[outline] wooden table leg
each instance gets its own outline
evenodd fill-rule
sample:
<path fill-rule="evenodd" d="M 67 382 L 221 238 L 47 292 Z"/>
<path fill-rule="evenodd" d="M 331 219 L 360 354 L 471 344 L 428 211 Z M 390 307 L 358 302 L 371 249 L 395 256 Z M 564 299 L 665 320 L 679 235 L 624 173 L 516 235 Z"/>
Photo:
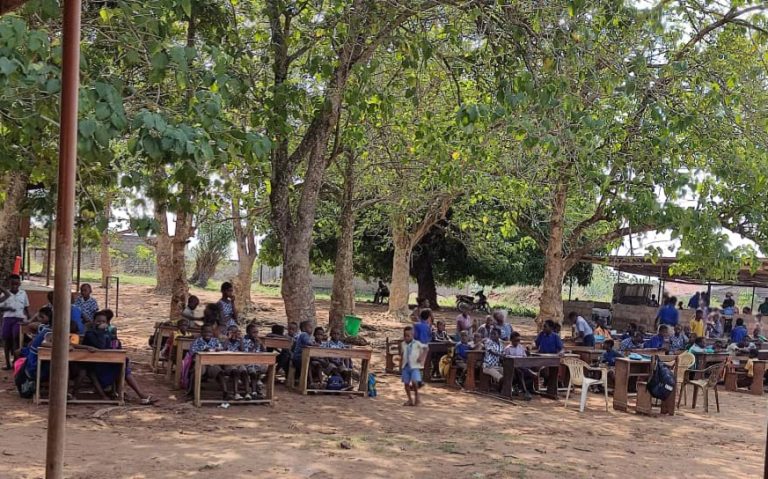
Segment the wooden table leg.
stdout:
<path fill-rule="evenodd" d="M 753 368 L 753 375 L 752 382 L 750 388 L 750 393 L 754 395 L 761 396 L 764 394 L 764 379 L 766 368 L 766 363 L 762 361 L 755 361 Z"/>
<path fill-rule="evenodd" d="M 156 373 L 158 369 L 159 357 L 161 347 L 162 339 L 162 334 L 159 328 L 155 332 L 155 337 L 153 345 L 153 352 L 151 362 L 151 366 L 153 373 Z"/>
<path fill-rule="evenodd" d="M 302 395 L 306 395 L 308 387 L 308 380 L 310 361 L 309 352 L 305 350 L 302 355 L 300 378 L 299 390 Z"/>
<path fill-rule="evenodd" d="M 40 398 L 41 378 L 41 374 L 42 362 L 38 355 L 37 361 L 36 382 L 36 386 L 34 396 L 34 403 L 39 406 L 40 403 Z M 27 374 L 23 370 L 19 373 Z"/>
<path fill-rule="evenodd" d="M 173 373 L 175 362 L 176 356 L 174 348 L 179 349 L 175 346 L 172 346 L 168 358 L 166 362 L 166 381 L 171 382 L 173 379 Z"/>
<path fill-rule="evenodd" d="M 183 361 L 183 348 L 177 346 L 176 355 L 176 368 L 174 374 L 174 378 L 173 387 L 180 389 L 181 387 L 181 372 Z"/>
<path fill-rule="evenodd" d="M 432 371 L 431 373 L 432 363 L 432 353 L 428 350 L 425 363 L 423 370 L 422 379 L 423 382 L 431 382 L 431 377 Z"/>
<path fill-rule="evenodd" d="M 194 388 L 194 405 L 197 407 L 201 407 L 201 390 L 202 370 L 202 366 L 200 361 L 196 359 L 195 361 Z"/>
<path fill-rule="evenodd" d="M 616 361 L 615 370 L 615 375 L 613 407 L 616 410 L 627 411 L 629 367 L 629 363 L 625 361 Z"/>
<path fill-rule="evenodd" d="M 268 399 L 270 404 L 272 404 L 274 397 L 274 386 L 276 371 L 276 364 L 270 364 L 267 370 L 266 399 Z"/>
<path fill-rule="evenodd" d="M 547 391 L 546 396 L 557 401 L 558 397 L 558 379 L 560 366 L 554 366 L 548 368 L 547 387 Z"/>
<path fill-rule="evenodd" d="M 359 390 L 366 393 L 368 392 L 368 378 L 369 360 L 363 359 L 361 364 L 361 368 Z"/>
<path fill-rule="evenodd" d="M 123 407 L 124 404 L 125 382 L 125 377 L 127 369 L 126 368 L 126 361 L 123 361 L 120 368 L 120 375 L 118 379 L 117 385 L 118 389 L 117 393 L 118 395 L 118 404 Z"/>

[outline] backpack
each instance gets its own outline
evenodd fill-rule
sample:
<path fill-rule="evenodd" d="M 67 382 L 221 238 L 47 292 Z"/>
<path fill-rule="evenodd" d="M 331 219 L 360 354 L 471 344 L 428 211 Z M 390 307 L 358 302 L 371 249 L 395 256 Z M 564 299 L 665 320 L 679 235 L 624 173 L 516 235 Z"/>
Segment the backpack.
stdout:
<path fill-rule="evenodd" d="M 659 356 L 655 356 L 655 367 L 647 384 L 647 390 L 652 397 L 664 401 L 675 391 L 676 378 L 670 368 L 660 360 Z"/>
<path fill-rule="evenodd" d="M 375 374 L 369 372 L 368 377 L 368 396 L 371 397 L 376 397 L 377 395 L 376 384 L 376 378 Z"/>
<path fill-rule="evenodd" d="M 339 374 L 334 374 L 327 379 L 326 388 L 327 390 L 331 390 L 338 391 L 344 389 L 345 385 L 343 378 Z"/>

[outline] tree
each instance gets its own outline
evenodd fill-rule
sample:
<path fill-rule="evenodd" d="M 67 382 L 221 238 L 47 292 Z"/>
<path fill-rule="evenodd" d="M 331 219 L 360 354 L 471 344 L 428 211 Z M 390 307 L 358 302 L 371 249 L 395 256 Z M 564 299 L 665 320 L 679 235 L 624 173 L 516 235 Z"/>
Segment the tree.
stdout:
<path fill-rule="evenodd" d="M 233 238 L 233 228 L 232 223 L 223 218 L 212 217 L 205 220 L 200 223 L 197 230 L 197 238 L 199 242 L 193 249 L 195 268 L 189 282 L 202 288 L 206 287 L 210 278 L 214 275 L 219 263 L 228 257 L 230 249 L 230 243 Z"/>
<path fill-rule="evenodd" d="M 763 8 L 760 4 L 731 8 L 725 11 L 709 10 L 695 2 L 662 3 L 647 10 L 616 1 L 592 2 L 555 2 L 543 8 L 498 9 L 481 22 L 494 81 L 487 86 L 495 101 L 487 105 L 489 123 L 500 123 L 510 139 L 505 161 L 530 187 L 531 198 L 516 208 L 522 230 L 535 240 L 546 256 L 539 320 L 563 318 L 561 293 L 564 275 L 586 256 L 631 234 L 689 227 L 687 234 L 698 232 L 696 212 L 681 205 L 679 198 L 695 184 L 694 171 L 699 163 L 695 156 L 708 154 L 707 143 L 693 126 L 700 116 L 718 112 L 697 110 L 677 99 L 697 93 L 695 85 L 709 84 L 706 52 L 711 41 L 729 24 L 748 22 L 749 14 Z"/>

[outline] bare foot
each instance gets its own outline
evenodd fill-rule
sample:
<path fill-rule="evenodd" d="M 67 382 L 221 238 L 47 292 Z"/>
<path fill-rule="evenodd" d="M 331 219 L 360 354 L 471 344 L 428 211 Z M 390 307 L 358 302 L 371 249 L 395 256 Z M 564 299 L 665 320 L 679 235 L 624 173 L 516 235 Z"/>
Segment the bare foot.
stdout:
<path fill-rule="evenodd" d="M 414 406 L 414 403 L 413 402 L 409 400 L 409 401 L 404 402 L 403 405 L 406 406 Z"/>

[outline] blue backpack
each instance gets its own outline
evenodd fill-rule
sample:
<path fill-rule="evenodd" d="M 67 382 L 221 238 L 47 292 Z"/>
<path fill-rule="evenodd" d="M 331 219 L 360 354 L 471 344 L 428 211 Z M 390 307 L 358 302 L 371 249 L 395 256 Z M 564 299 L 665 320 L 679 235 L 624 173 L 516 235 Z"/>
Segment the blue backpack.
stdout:
<path fill-rule="evenodd" d="M 375 374 L 369 372 L 368 377 L 368 396 L 371 397 L 375 397 L 377 396 L 376 385 L 376 379 Z"/>
<path fill-rule="evenodd" d="M 658 356 L 655 356 L 655 367 L 647 384 L 647 390 L 651 396 L 662 401 L 666 400 L 675 390 L 676 379 L 673 373 L 668 366 L 663 363 Z"/>
<path fill-rule="evenodd" d="M 340 375 L 334 374 L 328 378 L 326 385 L 326 389 L 329 390 L 339 391 L 345 388 L 345 384 L 343 379 Z"/>

